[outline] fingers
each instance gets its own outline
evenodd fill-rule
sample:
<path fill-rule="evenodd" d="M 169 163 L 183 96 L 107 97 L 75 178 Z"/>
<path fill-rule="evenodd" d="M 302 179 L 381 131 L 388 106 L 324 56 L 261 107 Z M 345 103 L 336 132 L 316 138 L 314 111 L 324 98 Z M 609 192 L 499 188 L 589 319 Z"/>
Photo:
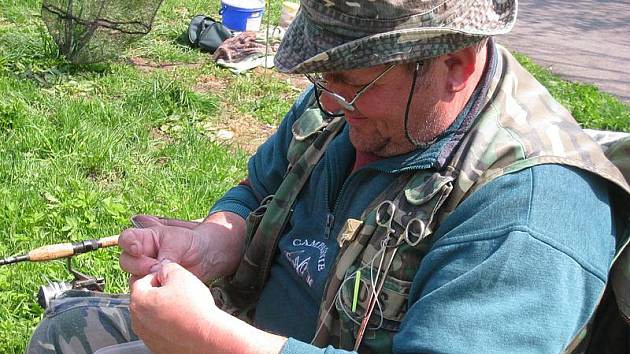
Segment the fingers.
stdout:
<path fill-rule="evenodd" d="M 132 289 L 134 285 L 134 283 L 138 280 L 142 278 L 141 276 L 131 275 L 128 280 L 129 289 Z"/>
<path fill-rule="evenodd" d="M 159 286 L 161 283 L 157 275 L 162 270 L 164 266 L 172 262 L 168 259 L 164 259 L 158 262 L 154 262 L 149 271 L 146 275 L 134 275 L 132 274 L 129 278 L 129 288 L 132 289 L 137 285 L 133 285 L 139 281 L 140 281 L 139 286 L 142 288 L 147 288 L 147 283 L 154 287 Z"/>
<path fill-rule="evenodd" d="M 152 226 L 148 228 L 136 228 L 128 229 L 122 232 L 118 241 L 119 245 L 122 250 L 119 260 L 120 265 L 122 269 L 136 276 L 143 276 L 152 272 L 152 268 L 157 262 L 166 258 L 174 262 L 181 262 L 186 259 L 186 255 L 193 254 L 197 248 L 195 242 L 194 231 L 184 228 L 160 224 L 160 226 Z M 149 223 L 156 222 L 156 218 L 146 216 L 145 221 L 149 219 Z"/>
<path fill-rule="evenodd" d="M 132 217 L 132 222 L 136 227 L 141 228 L 147 228 L 155 226 L 171 226 L 180 227 L 184 228 L 191 229 L 195 228 L 200 222 L 182 220 L 169 218 L 161 218 L 154 216 L 148 215 L 144 215 L 140 214 Z"/>
<path fill-rule="evenodd" d="M 151 273 L 143 277 L 140 277 L 135 280 L 133 284 L 130 288 L 132 295 L 136 295 L 140 293 L 145 293 L 155 288 L 161 286 L 158 278 L 157 273 Z"/>
<path fill-rule="evenodd" d="M 155 274 L 158 282 L 163 286 L 174 286 L 178 288 L 184 288 L 184 283 L 191 281 L 199 281 L 195 276 L 180 265 L 176 263 L 167 260 L 163 260 L 157 267 L 157 271 Z"/>
<path fill-rule="evenodd" d="M 118 243 L 123 252 L 136 257 L 142 255 L 153 257 L 157 254 L 156 235 L 154 229 L 143 229 L 131 228 L 123 231 L 119 237 Z"/>
<path fill-rule="evenodd" d="M 155 274 L 151 273 L 143 277 L 135 277 L 135 281 L 130 286 L 130 300 L 129 307 L 132 320 L 132 327 L 136 333 L 142 338 L 146 331 L 146 322 L 151 322 L 143 320 L 148 316 L 152 316 L 153 306 L 159 305 L 157 298 L 159 295 L 158 289 L 159 283 Z"/>
<path fill-rule="evenodd" d="M 152 273 L 156 273 L 160 271 L 161 271 L 162 267 L 166 265 L 167 264 L 172 263 L 171 259 L 165 258 L 163 259 L 162 259 L 152 267 L 151 266 L 150 272 Z"/>
<path fill-rule="evenodd" d="M 151 272 L 151 268 L 159 261 L 155 258 L 142 255 L 142 256 L 135 257 L 123 252 L 119 258 L 119 262 L 121 269 L 133 275 L 138 276 L 143 276 L 148 274 Z"/>
<path fill-rule="evenodd" d="M 150 228 L 148 227 L 163 225 L 160 218 L 153 216 L 149 215 L 145 215 L 139 214 L 141 215 L 136 215 L 131 218 L 132 223 L 135 227 L 140 228 Z"/>
<path fill-rule="evenodd" d="M 132 327 L 134 331 L 154 353 L 190 353 L 195 351 L 190 347 L 191 343 L 197 343 L 197 334 L 210 332 L 210 328 L 204 328 L 205 324 L 210 322 L 211 315 L 206 314 L 215 309 L 208 288 L 191 274 L 179 265 L 163 259 L 156 268 L 156 272 L 140 278 L 132 277 L 131 296 L 129 305 Z"/>
<path fill-rule="evenodd" d="M 144 293 L 157 287 L 166 286 L 177 286 L 188 280 L 189 276 L 195 279 L 197 278 L 178 264 L 165 259 L 153 265 L 150 273 L 145 276 L 131 276 L 129 280 L 131 292 L 137 294 L 140 292 Z"/>
<path fill-rule="evenodd" d="M 144 276 L 150 272 L 150 268 L 157 262 L 157 248 L 155 231 L 151 229 L 127 229 L 121 233 L 118 242 L 122 252 L 120 256 L 119 262 L 122 269 L 134 275 Z"/>

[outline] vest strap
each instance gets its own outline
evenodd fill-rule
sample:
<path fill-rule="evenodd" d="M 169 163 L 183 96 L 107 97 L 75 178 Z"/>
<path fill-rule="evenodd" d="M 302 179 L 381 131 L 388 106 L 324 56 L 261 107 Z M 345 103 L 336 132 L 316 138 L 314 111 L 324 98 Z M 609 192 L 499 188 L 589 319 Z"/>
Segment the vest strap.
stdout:
<path fill-rule="evenodd" d="M 325 127 L 296 163 L 291 165 L 285 177 L 276 192 L 266 204 L 264 210 L 256 212 L 257 226 L 252 228 L 249 241 L 243 257 L 235 273 L 230 278 L 219 281 L 212 287 L 212 293 L 220 308 L 246 321 L 251 321 L 252 310 L 257 302 L 263 287 L 268 277 L 279 238 L 289 218 L 290 213 L 295 200 L 308 179 L 314 167 L 322 157 L 328 145 L 341 130 L 344 124 L 343 117 L 338 117 L 331 120 Z"/>

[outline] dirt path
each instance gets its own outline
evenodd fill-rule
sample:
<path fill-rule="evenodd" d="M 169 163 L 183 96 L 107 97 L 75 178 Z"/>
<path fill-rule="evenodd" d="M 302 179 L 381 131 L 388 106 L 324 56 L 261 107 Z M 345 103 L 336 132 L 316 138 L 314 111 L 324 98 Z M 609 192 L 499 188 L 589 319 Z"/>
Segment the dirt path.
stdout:
<path fill-rule="evenodd" d="M 630 104 L 630 0 L 613 1 L 608 0 L 523 0 L 519 2 L 519 12 L 516 26 L 510 34 L 498 38 L 499 42 L 511 49 L 524 53 L 533 58 L 535 62 L 570 80 L 590 83 L 594 84 L 604 91 L 612 93 Z"/>

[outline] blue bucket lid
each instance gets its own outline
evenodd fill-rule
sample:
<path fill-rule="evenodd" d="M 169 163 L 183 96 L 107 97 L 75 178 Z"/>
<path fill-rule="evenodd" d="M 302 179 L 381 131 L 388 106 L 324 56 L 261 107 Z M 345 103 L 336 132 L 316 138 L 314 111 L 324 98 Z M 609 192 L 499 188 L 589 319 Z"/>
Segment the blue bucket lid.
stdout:
<path fill-rule="evenodd" d="M 221 0 L 222 5 L 226 5 L 230 7 L 245 10 L 251 10 L 258 11 L 263 10 L 265 6 L 264 1 L 242 0 Z"/>

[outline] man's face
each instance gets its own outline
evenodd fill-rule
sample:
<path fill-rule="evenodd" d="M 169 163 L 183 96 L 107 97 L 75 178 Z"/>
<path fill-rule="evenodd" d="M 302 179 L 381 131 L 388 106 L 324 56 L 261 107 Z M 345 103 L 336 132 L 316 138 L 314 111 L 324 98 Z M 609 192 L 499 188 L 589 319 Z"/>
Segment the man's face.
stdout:
<path fill-rule="evenodd" d="M 350 139 L 356 149 L 363 152 L 370 152 L 383 157 L 403 154 L 416 148 L 405 136 L 405 112 L 413 78 L 413 69 L 408 65 L 397 65 L 374 83 L 371 87 L 362 94 L 356 102 L 354 111 L 343 110 L 335 100 L 325 93 L 321 97 L 321 102 L 325 109 L 332 112 L 343 111 L 350 128 Z M 428 141 L 435 137 L 432 131 L 437 121 L 441 120 L 440 89 L 442 85 L 439 79 L 439 70 L 434 70 L 432 64 L 425 68 L 420 68 L 412 103 L 410 107 L 408 129 L 413 138 L 419 141 Z M 379 76 L 388 66 L 378 66 L 370 68 L 325 74 L 328 89 L 341 95 L 348 101 L 352 99 L 358 90 Z"/>

